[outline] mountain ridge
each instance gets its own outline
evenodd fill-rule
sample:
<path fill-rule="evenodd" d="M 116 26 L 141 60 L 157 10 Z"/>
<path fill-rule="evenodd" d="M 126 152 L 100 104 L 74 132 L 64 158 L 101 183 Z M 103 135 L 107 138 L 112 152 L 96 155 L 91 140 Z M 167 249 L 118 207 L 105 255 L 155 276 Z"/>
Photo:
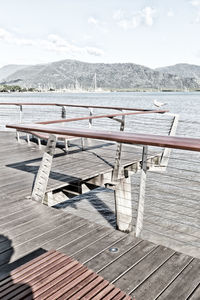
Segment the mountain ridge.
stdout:
<path fill-rule="evenodd" d="M 1 68 L 0 69 L 0 81 L 4 80 L 5 79 L 10 75 L 16 72 L 17 71 L 22 69 L 28 67 L 28 65 L 24 65 L 8 64 L 10 65 L 6 65 Z"/>
<path fill-rule="evenodd" d="M 166 67 L 153 69 L 140 65 L 132 63 L 114 63 L 110 64 L 104 63 L 90 63 L 67 59 L 50 63 L 27 66 L 16 71 L 5 78 L 4 84 L 9 84 L 16 83 L 23 87 L 45 88 L 60 89 L 76 89 L 78 85 L 84 89 L 92 89 L 94 84 L 94 76 L 96 77 L 97 87 L 104 89 L 138 89 L 142 88 L 149 89 L 200 89 L 200 81 L 198 76 L 194 77 L 177 75 L 166 71 Z M 1 68 L 0 70 L 0 76 L 1 74 Z"/>
<path fill-rule="evenodd" d="M 169 66 L 157 68 L 154 70 L 160 71 L 158 72 L 163 72 L 173 74 L 179 76 L 183 78 L 189 77 L 193 78 L 200 79 L 200 66 L 192 64 L 180 63 L 178 64 L 177 64 Z"/>

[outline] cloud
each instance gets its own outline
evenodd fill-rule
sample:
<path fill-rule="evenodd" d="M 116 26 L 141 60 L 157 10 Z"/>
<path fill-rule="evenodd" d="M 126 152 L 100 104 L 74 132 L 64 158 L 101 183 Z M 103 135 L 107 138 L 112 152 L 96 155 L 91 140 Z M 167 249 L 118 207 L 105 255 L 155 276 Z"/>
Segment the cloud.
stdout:
<path fill-rule="evenodd" d="M 196 7 L 200 6 L 200 1 L 198 0 L 194 0 L 190 1 L 190 4 L 195 7 Z"/>
<path fill-rule="evenodd" d="M 200 23 L 200 10 L 197 14 L 196 19 L 195 17 L 195 21 L 196 23 Z"/>
<path fill-rule="evenodd" d="M 88 54 L 95 56 L 102 56 L 104 53 L 102 50 L 94 47 L 86 47 L 85 50 Z"/>
<path fill-rule="evenodd" d="M 114 20 L 117 21 L 118 26 L 126 30 L 130 29 L 134 29 L 142 25 L 145 26 L 152 26 L 154 23 L 154 16 L 156 12 L 156 10 L 151 7 L 148 6 L 143 9 L 139 11 L 135 12 L 130 15 L 130 14 L 125 12 L 121 10 L 118 10 L 114 12 L 113 17 Z"/>
<path fill-rule="evenodd" d="M 142 11 L 141 15 L 144 19 L 144 23 L 148 26 L 152 26 L 154 22 L 153 17 L 154 13 L 155 15 L 155 10 L 150 7 L 145 7 Z"/>
<path fill-rule="evenodd" d="M 57 35 L 53 34 L 51 34 L 47 37 L 49 38 L 46 40 L 41 41 L 42 44 L 46 49 L 51 50 L 58 52 L 63 52 L 71 54 L 87 54 L 95 56 L 102 56 L 104 53 L 101 49 L 93 47 L 87 47 L 89 46 L 83 47 L 79 47 L 72 44 L 67 41 L 61 37 Z"/>
<path fill-rule="evenodd" d="M 168 17 L 174 17 L 175 15 L 174 11 L 170 10 L 169 10 L 167 14 Z"/>
<path fill-rule="evenodd" d="M 124 15 L 124 12 L 120 9 L 116 11 L 113 13 L 113 19 L 115 20 L 119 20 L 123 19 Z"/>
<path fill-rule="evenodd" d="M 108 30 L 107 23 L 105 22 L 103 22 L 99 20 L 98 19 L 91 16 L 92 17 L 89 17 L 87 21 L 88 21 L 88 24 L 90 24 L 94 26 L 94 28 L 101 32 L 105 34 L 106 32 L 107 34 Z"/>
<path fill-rule="evenodd" d="M 196 7 L 197 14 L 194 20 L 195 23 L 200 23 L 200 0 L 194 0 L 190 1 L 190 3 L 195 9 Z"/>
<path fill-rule="evenodd" d="M 12 33 L 2 28 L 0 28 L 0 40 L 2 40 L 10 44 L 21 45 L 35 45 L 35 41 L 31 40 L 32 39 L 19 38 L 15 37 Z"/>
<path fill-rule="evenodd" d="M 96 18 L 92 17 L 88 18 L 88 23 L 91 24 L 97 25 L 99 22 Z"/>
<path fill-rule="evenodd" d="M 74 43 L 71 43 L 66 40 L 62 37 L 54 34 L 50 34 L 44 39 L 28 39 L 15 36 L 15 35 L 8 31 L 2 28 L 0 28 L 0 40 L 1 40 L 9 44 L 11 44 L 21 46 L 33 46 L 50 51 L 59 52 L 57 53 L 79 54 L 86 54 L 94 56 L 100 56 L 104 54 L 102 50 L 98 48 L 85 46 L 85 47 L 76 46 Z"/>
<path fill-rule="evenodd" d="M 87 41 L 92 39 L 92 36 L 87 34 L 84 34 L 82 38 L 83 41 Z"/>
<path fill-rule="evenodd" d="M 6 30 L 2 28 L 0 28 L 0 40 L 8 41 L 11 37 L 11 34 Z"/>

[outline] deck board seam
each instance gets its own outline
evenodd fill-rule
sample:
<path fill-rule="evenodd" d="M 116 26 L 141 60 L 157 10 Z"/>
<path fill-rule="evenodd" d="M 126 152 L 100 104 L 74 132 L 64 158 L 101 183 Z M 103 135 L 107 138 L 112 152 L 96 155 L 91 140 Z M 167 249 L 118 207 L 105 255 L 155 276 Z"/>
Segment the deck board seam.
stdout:
<path fill-rule="evenodd" d="M 153 299 L 156 300 L 157 300 L 167 289 L 179 276 L 182 272 L 183 273 L 184 270 L 193 262 L 194 258 L 190 258 L 192 259 L 179 271 L 177 275 L 172 278 L 172 280 L 168 283 L 169 284 L 164 287 L 166 288 L 162 288 L 164 289 Z"/>
<path fill-rule="evenodd" d="M 108 263 L 103 267 L 101 268 L 97 271 L 96 272 L 96 273 L 100 273 L 102 271 L 110 265 L 119 259 L 125 254 L 132 250 L 133 249 L 141 243 L 142 243 L 143 240 L 139 240 L 138 242 L 129 248 L 117 257 Z"/>
<path fill-rule="evenodd" d="M 112 279 L 111 284 L 113 284 L 124 275 L 133 268 L 137 265 L 142 261 L 154 251 L 159 248 L 159 244 L 158 246 L 155 245 L 153 249 L 152 249 L 148 252 L 136 262 L 128 268 L 113 280 Z"/>

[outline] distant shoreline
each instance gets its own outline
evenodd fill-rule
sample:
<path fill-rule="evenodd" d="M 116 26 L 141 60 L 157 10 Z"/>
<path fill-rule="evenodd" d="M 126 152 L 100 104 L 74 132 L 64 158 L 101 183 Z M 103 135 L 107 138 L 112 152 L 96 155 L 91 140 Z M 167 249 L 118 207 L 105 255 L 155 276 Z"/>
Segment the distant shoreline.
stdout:
<path fill-rule="evenodd" d="M 10 90 L 6 91 L 0 91 L 0 94 L 13 94 L 18 93 L 23 94 L 32 93 L 36 94 L 39 93 L 58 94 L 56 93 L 71 94 L 78 94 L 80 93 L 89 94 L 110 93 L 135 93 L 156 93 L 154 92 L 161 93 L 175 93 L 182 92 L 180 93 L 187 92 L 185 93 L 192 92 L 200 92 L 200 89 L 187 89 L 189 90 L 183 89 L 159 89 L 161 90 L 155 89 L 121 89 L 99 90 L 95 91 L 83 90 L 44 90 L 31 89 L 33 90 L 26 90 L 28 91 L 21 90 L 23 91 L 18 90 L 14 91 Z"/>
<path fill-rule="evenodd" d="M 115 90 L 111 91 L 97 91 L 99 92 L 92 91 L 94 92 L 88 91 L 25 91 L 21 92 L 17 91 L 13 92 L 0 92 L 0 95 L 8 95 L 19 94 L 23 95 L 30 94 L 53 94 L 97 94 L 116 93 L 156 93 L 160 94 L 165 93 L 199 93 L 200 91 L 200 90 L 159 90 L 161 91 L 155 90 Z"/>

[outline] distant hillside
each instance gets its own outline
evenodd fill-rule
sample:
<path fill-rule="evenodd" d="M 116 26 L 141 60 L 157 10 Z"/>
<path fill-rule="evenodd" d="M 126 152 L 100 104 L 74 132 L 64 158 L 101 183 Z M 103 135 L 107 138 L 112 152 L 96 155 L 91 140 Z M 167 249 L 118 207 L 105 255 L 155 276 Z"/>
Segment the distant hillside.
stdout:
<path fill-rule="evenodd" d="M 4 67 L 0 68 L 0 81 L 4 80 L 4 79 L 12 74 L 17 71 L 25 68 L 29 66 L 26 65 L 5 65 L 7 66 L 2 66 Z"/>
<path fill-rule="evenodd" d="M 96 79 L 97 87 L 104 89 L 134 89 L 138 88 L 149 89 L 183 89 L 187 88 L 192 89 L 200 88 L 200 84 L 198 84 L 197 80 L 190 78 L 180 78 L 176 75 L 161 72 L 143 66 L 130 63 L 117 63 L 113 64 L 95 63 L 88 63 L 72 60 L 65 60 L 63 61 L 55 62 L 47 64 L 30 66 L 17 71 L 6 78 L 6 83 L 12 84 L 12 82 L 16 82 L 23 87 L 48 88 L 60 89 L 61 88 L 68 88 L 72 89 L 76 87 L 81 87 L 84 89 L 89 89 L 94 87 L 94 77 L 96 73 Z"/>
<path fill-rule="evenodd" d="M 192 78 L 200 79 L 200 66 L 196 65 L 188 64 L 178 64 L 174 65 L 160 68 L 158 68 L 155 70 L 162 72 L 173 74 L 183 78 L 191 77 Z"/>

